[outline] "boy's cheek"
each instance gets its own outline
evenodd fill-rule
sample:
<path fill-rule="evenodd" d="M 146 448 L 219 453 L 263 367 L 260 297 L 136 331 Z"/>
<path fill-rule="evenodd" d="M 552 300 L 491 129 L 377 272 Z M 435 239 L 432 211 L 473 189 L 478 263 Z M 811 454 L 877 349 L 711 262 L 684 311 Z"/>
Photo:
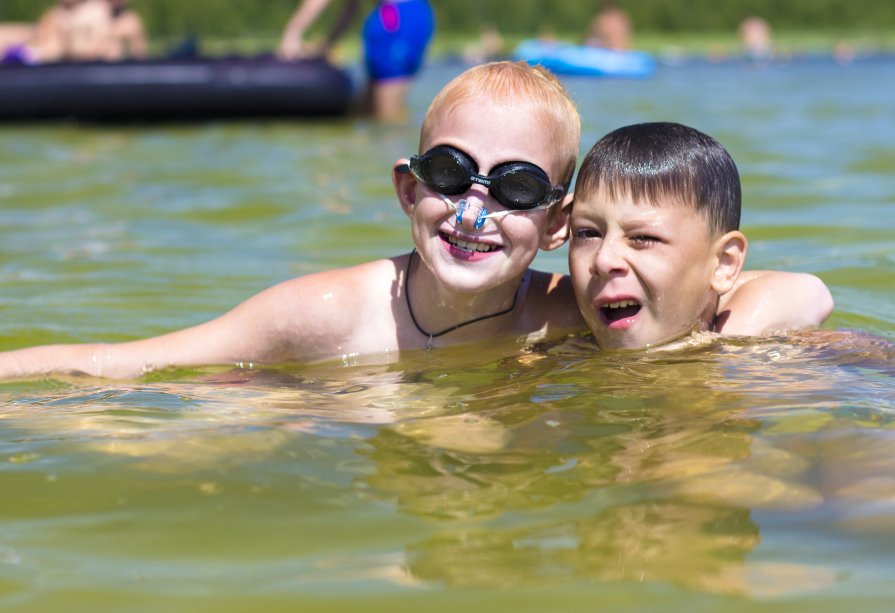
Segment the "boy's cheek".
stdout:
<path fill-rule="evenodd" d="M 589 266 L 587 262 L 588 255 L 576 246 L 574 241 L 570 244 L 568 261 L 570 274 L 574 288 L 577 294 L 579 285 L 586 284 L 590 277 Z"/>
<path fill-rule="evenodd" d="M 593 320 L 597 315 L 593 305 L 593 295 L 595 291 L 592 286 L 592 278 L 589 270 L 589 266 L 579 257 L 575 262 L 570 255 L 570 274 L 573 290 L 578 307 L 584 317 L 590 325 Z"/>

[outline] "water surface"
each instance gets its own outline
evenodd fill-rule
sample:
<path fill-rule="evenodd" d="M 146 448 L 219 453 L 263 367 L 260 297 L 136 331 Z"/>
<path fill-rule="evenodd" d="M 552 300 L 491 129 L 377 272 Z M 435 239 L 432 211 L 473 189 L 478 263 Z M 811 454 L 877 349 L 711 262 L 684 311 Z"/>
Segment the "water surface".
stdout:
<path fill-rule="evenodd" d="M 696 63 L 664 67 L 649 81 L 567 79 L 583 117 L 582 153 L 604 132 L 634 121 L 673 120 L 692 125 L 718 138 L 732 153 L 742 173 L 749 267 L 810 271 L 830 285 L 837 308 L 823 330 L 764 340 L 710 341 L 673 353 L 605 356 L 581 341 L 555 346 L 476 346 L 405 354 L 396 359 L 244 370 L 226 366 L 156 373 L 136 383 L 68 377 L 0 384 L 0 606 L 9 611 L 80 610 L 328 610 L 663 610 L 796 611 L 887 610 L 894 595 L 895 495 L 893 275 L 895 128 L 891 91 L 895 62 L 865 58 L 847 65 L 813 60 L 766 66 Z M 430 66 L 413 90 L 413 126 L 391 129 L 357 120 L 114 127 L 59 124 L 2 127 L 0 138 L 0 349 L 45 342 L 123 340 L 155 334 L 207 320 L 281 279 L 409 250 L 408 225 L 390 190 L 389 165 L 416 150 L 418 124 L 432 95 L 462 67 Z M 565 271 L 564 250 L 538 256 L 537 267 Z"/>

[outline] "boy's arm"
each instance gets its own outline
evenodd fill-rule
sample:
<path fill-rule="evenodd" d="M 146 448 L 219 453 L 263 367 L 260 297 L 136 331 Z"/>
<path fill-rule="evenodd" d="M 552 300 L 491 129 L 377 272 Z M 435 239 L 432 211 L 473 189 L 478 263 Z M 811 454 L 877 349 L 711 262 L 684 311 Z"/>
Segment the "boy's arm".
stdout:
<path fill-rule="evenodd" d="M 122 379 L 138 377 L 151 371 L 165 367 L 232 363 L 255 360 L 259 362 L 273 352 L 264 323 L 270 321 L 261 309 L 250 307 L 256 296 L 227 314 L 205 323 L 155 337 L 115 344 L 77 344 L 40 346 L 0 353 L 0 379 L 21 378 L 43 375 L 80 373 L 94 376 Z M 252 310 L 259 311 L 255 317 L 248 316 Z"/>
<path fill-rule="evenodd" d="M 820 325 L 831 313 L 834 305 L 832 296 L 824 283 L 813 274 L 775 271 L 748 271 L 741 274 L 734 289 L 721 297 L 716 318 L 715 330 L 726 335 L 740 335 L 755 336 Z"/>
<path fill-rule="evenodd" d="M 327 285 L 328 275 L 322 274 L 287 281 L 259 293 L 218 318 L 198 325 L 152 338 L 112 344 L 54 345 L 34 347 L 0 353 L 0 379 L 21 378 L 51 374 L 78 373 L 111 378 L 135 378 L 154 370 L 168 367 L 225 364 L 257 364 L 296 360 L 311 360 L 330 356 L 332 343 L 343 342 L 351 322 L 339 317 L 339 310 L 330 303 L 312 297 L 324 295 L 320 288 Z"/>
<path fill-rule="evenodd" d="M 303 38 L 306 31 L 328 5 L 331 0 L 305 0 L 300 3 L 291 16 L 283 33 L 278 48 L 278 52 L 281 57 L 291 60 L 301 58 L 304 45 Z"/>
<path fill-rule="evenodd" d="M 148 56 L 149 46 L 145 27 L 143 22 L 139 15 L 131 12 L 128 27 L 125 33 L 128 46 L 128 53 L 131 58 L 140 59 L 144 59 Z"/>

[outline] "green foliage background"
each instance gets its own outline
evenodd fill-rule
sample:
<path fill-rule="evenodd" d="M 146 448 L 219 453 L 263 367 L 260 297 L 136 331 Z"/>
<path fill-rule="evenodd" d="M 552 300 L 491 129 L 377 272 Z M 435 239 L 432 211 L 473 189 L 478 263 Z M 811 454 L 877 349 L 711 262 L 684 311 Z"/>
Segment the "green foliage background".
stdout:
<path fill-rule="evenodd" d="M 895 0 L 619 0 L 614 2 L 627 11 L 634 21 L 637 33 L 707 33 L 732 31 L 744 16 L 756 13 L 768 19 L 776 31 L 895 32 Z M 142 15 L 154 37 L 174 39 L 188 33 L 210 38 L 245 37 L 271 38 L 278 35 L 299 0 L 134 0 L 133 5 Z M 438 33 L 450 38 L 475 37 L 483 23 L 494 24 L 507 36 L 522 37 L 548 31 L 561 36 L 579 36 L 601 2 L 593 0 L 433 0 L 437 18 Z M 52 4 L 51 0 L 0 0 L 0 21 L 34 21 L 43 9 Z M 335 11 L 330 10 L 314 29 L 324 30 Z M 341 0 L 333 0 L 333 8 L 337 8 Z"/>

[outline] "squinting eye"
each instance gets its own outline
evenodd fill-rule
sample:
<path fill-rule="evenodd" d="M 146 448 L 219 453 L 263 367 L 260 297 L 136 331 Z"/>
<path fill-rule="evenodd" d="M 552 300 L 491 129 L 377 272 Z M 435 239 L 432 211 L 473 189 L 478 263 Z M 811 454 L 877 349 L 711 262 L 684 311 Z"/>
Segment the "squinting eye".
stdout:
<path fill-rule="evenodd" d="M 639 235 L 632 238 L 633 242 L 638 245 L 646 246 L 660 242 L 660 240 L 658 237 L 646 235 Z"/>

